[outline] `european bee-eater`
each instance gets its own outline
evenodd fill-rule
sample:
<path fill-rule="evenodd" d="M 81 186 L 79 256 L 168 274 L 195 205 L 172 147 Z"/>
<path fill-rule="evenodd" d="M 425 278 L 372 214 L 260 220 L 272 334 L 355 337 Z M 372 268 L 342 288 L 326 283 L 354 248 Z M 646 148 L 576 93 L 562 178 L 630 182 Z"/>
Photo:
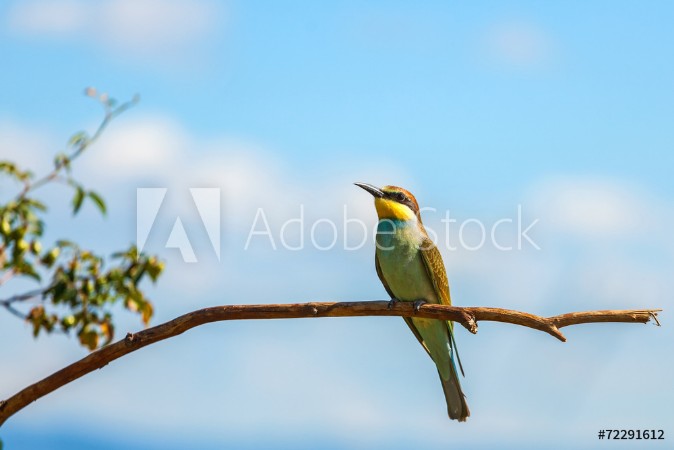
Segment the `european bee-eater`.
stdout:
<path fill-rule="evenodd" d="M 392 301 L 409 301 L 451 305 L 451 301 L 447 277 L 441 254 L 427 233 L 422 223 L 418 204 L 414 196 L 406 190 L 395 186 L 386 186 L 380 188 L 364 183 L 354 183 L 373 195 L 379 222 L 377 228 L 375 262 L 376 272 Z M 418 340 L 435 363 L 441 380 L 450 418 L 464 422 L 470 413 L 459 381 L 455 357 L 461 367 L 453 335 L 453 323 L 432 319 L 406 317 L 405 320 Z M 416 308 L 421 303 L 415 303 Z"/>

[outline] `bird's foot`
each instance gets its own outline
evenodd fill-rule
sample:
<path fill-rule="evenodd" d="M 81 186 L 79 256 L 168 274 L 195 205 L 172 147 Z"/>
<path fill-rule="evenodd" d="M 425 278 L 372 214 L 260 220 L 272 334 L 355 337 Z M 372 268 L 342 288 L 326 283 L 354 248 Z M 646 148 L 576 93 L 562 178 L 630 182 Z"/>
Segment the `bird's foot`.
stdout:
<path fill-rule="evenodd" d="M 422 306 L 427 303 L 427 301 L 422 299 L 420 300 L 418 300 L 414 301 L 414 307 L 413 309 L 416 314 Z"/>
<path fill-rule="evenodd" d="M 391 299 L 388 304 L 387 309 L 390 310 L 393 308 L 398 301 L 398 300 L 395 299 Z"/>

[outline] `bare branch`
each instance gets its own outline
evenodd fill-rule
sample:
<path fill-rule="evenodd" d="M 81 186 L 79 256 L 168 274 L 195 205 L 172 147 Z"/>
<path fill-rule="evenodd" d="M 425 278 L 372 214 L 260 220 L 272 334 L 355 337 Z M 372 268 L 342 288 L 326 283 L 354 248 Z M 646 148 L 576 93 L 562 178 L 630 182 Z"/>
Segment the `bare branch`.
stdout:
<path fill-rule="evenodd" d="M 22 302 L 34 299 L 42 296 L 52 287 L 50 286 L 47 287 L 29 291 L 24 293 L 15 295 L 10 297 L 6 299 L 0 299 L 0 305 L 9 305 L 16 302 Z"/>
<path fill-rule="evenodd" d="M 125 355 L 162 340 L 179 335 L 192 328 L 212 322 L 234 320 L 372 316 L 396 316 L 428 318 L 456 321 L 473 333 L 477 332 L 477 321 L 494 321 L 515 324 L 543 331 L 564 342 L 565 338 L 558 328 L 577 324 L 601 322 L 647 323 L 654 318 L 657 324 L 656 314 L 662 310 L 618 310 L 575 312 L 547 318 L 512 310 L 483 307 L 457 307 L 429 304 L 422 305 L 417 312 L 411 302 L 362 301 L 358 302 L 319 302 L 291 304 L 245 305 L 230 305 L 206 308 L 194 311 L 167 322 L 136 333 L 130 333 L 123 339 L 98 350 L 26 388 L 6 400 L 0 402 L 0 426 L 13 415 L 34 401 L 79 378 Z"/>
<path fill-rule="evenodd" d="M 2 306 L 15 316 L 23 320 L 27 320 L 27 314 L 24 313 L 13 307 L 10 302 L 0 302 L 1 307 Z"/>
<path fill-rule="evenodd" d="M 1 286 L 16 276 L 16 272 L 12 269 L 10 268 L 5 272 L 0 275 L 0 286 Z"/>

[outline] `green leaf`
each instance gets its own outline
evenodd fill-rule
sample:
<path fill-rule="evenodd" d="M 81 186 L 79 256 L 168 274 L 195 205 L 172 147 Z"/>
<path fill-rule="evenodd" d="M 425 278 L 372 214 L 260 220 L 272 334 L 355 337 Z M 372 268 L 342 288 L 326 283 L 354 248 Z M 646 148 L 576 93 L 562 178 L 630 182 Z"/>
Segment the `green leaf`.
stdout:
<path fill-rule="evenodd" d="M 36 337 L 38 336 L 43 324 L 45 320 L 45 312 L 44 307 L 40 306 L 36 306 L 31 309 L 26 318 L 30 322 L 32 323 L 33 329 L 33 336 Z"/>
<path fill-rule="evenodd" d="M 81 131 L 71 136 L 71 137 L 67 143 L 71 146 L 79 146 L 87 142 L 89 138 L 87 133 L 83 131 Z"/>
<path fill-rule="evenodd" d="M 71 328 L 76 324 L 77 320 L 74 315 L 70 315 L 63 317 L 61 320 L 61 324 L 64 329 L 67 330 Z"/>
<path fill-rule="evenodd" d="M 35 240 L 33 240 L 30 244 L 30 251 L 35 255 L 39 255 L 37 254 L 41 253 L 42 247 L 41 243 L 39 241 Z"/>
<path fill-rule="evenodd" d="M 54 166 L 57 170 L 63 167 L 67 169 L 69 169 L 70 160 L 66 154 L 64 153 L 60 153 L 55 156 L 54 161 Z"/>
<path fill-rule="evenodd" d="M 89 326 L 85 326 L 79 335 L 80 343 L 91 351 L 95 350 L 98 346 L 99 337 L 97 332 Z"/>
<path fill-rule="evenodd" d="M 22 238 L 16 240 L 14 249 L 21 254 L 25 253 L 28 249 L 29 249 L 30 245 L 27 241 Z"/>
<path fill-rule="evenodd" d="M 11 229 L 10 221 L 5 217 L 4 216 L 0 222 L 0 232 L 5 236 L 11 235 L 10 234 L 12 230 Z"/>
<path fill-rule="evenodd" d="M 40 258 L 40 262 L 47 267 L 50 268 L 52 267 L 58 257 L 60 253 L 60 248 L 56 247 L 47 252 L 41 256 L 43 257 Z"/>
<path fill-rule="evenodd" d="M 0 172 L 4 172 L 8 174 L 13 175 L 17 172 L 17 169 L 16 164 L 13 163 L 8 161 L 0 161 Z"/>
<path fill-rule="evenodd" d="M 29 264 L 24 264 L 20 269 L 22 274 L 31 278 L 38 282 L 40 282 L 42 277 L 38 274 L 33 266 Z"/>
<path fill-rule="evenodd" d="M 147 302 L 145 303 L 144 303 L 141 309 L 141 316 L 144 326 L 148 326 L 154 312 L 152 304 L 148 302 Z"/>
<path fill-rule="evenodd" d="M 81 186 L 77 186 L 75 195 L 73 198 L 73 214 L 77 214 L 82 205 L 85 196 L 85 192 L 84 190 Z"/>
<path fill-rule="evenodd" d="M 157 282 L 156 281 L 164 269 L 164 263 L 158 260 L 154 257 L 150 257 L 147 267 L 148 274 L 153 282 Z"/>
<path fill-rule="evenodd" d="M 32 178 L 33 177 L 33 173 L 27 170 L 25 171 L 17 171 L 16 174 L 17 179 L 21 180 L 22 181 L 26 181 Z"/>
<path fill-rule="evenodd" d="M 136 270 L 134 270 L 131 274 L 131 278 L 134 285 L 137 286 L 139 282 L 147 271 L 147 267 L 145 265 L 141 266 Z"/>
<path fill-rule="evenodd" d="M 101 196 L 95 192 L 90 190 L 87 194 L 90 199 L 91 199 L 101 212 L 104 216 L 106 214 L 107 210 L 105 202 Z"/>
<path fill-rule="evenodd" d="M 46 211 L 47 209 L 46 205 L 43 203 L 35 199 L 25 199 L 24 201 L 26 205 L 32 206 L 32 207 L 41 211 Z"/>
<path fill-rule="evenodd" d="M 77 247 L 77 245 L 73 242 L 68 240 L 62 239 L 56 241 L 56 246 L 64 248 L 72 248 L 76 249 Z"/>
<path fill-rule="evenodd" d="M 103 321 L 100 325 L 101 332 L 105 337 L 105 342 L 102 344 L 105 345 L 109 344 L 112 340 L 114 336 L 114 326 L 110 321 L 110 317 L 107 317 L 105 321 Z"/>

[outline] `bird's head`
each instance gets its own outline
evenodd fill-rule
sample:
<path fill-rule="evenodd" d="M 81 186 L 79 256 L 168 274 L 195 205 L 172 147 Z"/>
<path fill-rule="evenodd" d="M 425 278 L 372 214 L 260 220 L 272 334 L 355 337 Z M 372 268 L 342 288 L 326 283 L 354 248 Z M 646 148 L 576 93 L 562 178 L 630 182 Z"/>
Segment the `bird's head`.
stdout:
<path fill-rule="evenodd" d="M 416 220 L 421 221 L 418 204 L 414 196 L 408 191 L 400 187 L 394 186 L 385 186 L 381 188 L 365 183 L 353 183 L 368 192 L 374 197 L 376 211 L 379 219 L 403 220 L 401 221 Z"/>

